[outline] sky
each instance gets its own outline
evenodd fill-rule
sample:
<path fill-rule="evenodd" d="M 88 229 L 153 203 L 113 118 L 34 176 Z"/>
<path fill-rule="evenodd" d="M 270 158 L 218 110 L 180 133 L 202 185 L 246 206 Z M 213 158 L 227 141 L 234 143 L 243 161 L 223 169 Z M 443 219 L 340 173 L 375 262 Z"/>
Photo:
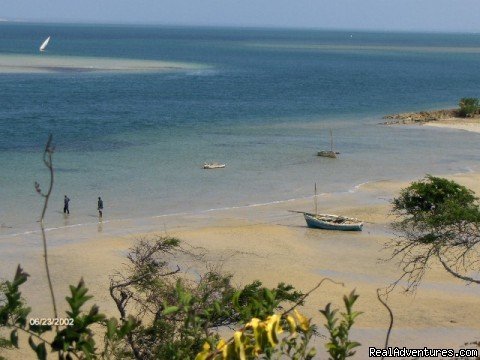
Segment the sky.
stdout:
<path fill-rule="evenodd" d="M 51 22 L 79 22 L 183 25 L 308 28 L 396 31 L 471 32 L 480 32 L 480 0 L 42 0 L 0 0 L 0 19 Z"/>

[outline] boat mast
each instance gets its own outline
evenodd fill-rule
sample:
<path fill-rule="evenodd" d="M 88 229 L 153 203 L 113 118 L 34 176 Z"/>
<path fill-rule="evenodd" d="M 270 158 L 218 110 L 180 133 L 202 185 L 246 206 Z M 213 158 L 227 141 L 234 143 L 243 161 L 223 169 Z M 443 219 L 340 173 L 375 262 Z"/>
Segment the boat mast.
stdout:
<path fill-rule="evenodd" d="M 315 193 L 314 197 L 315 211 L 315 215 L 318 215 L 318 207 L 317 190 L 317 185 L 315 181 L 314 192 Z"/>
<path fill-rule="evenodd" d="M 331 148 L 331 152 L 333 152 L 333 132 L 331 128 L 330 131 L 330 138 Z"/>

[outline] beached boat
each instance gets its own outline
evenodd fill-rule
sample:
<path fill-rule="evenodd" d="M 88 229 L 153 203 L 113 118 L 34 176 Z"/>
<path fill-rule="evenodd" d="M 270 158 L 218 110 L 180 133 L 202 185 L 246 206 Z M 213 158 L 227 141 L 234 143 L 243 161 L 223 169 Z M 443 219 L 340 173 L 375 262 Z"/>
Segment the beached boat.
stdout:
<path fill-rule="evenodd" d="M 218 169 L 225 168 L 226 166 L 226 164 L 214 163 L 204 163 L 203 168 L 204 169 Z"/>
<path fill-rule="evenodd" d="M 45 51 L 45 50 L 48 45 L 50 40 L 50 35 L 41 45 L 39 49 L 41 52 Z"/>
<path fill-rule="evenodd" d="M 324 157 L 333 158 L 337 158 L 337 155 L 340 154 L 340 153 L 333 150 L 333 133 L 331 129 L 330 131 L 330 144 L 331 149 L 317 152 L 317 156 Z"/>
<path fill-rule="evenodd" d="M 363 227 L 363 223 L 357 219 L 342 216 L 327 214 L 316 214 L 308 213 L 304 212 L 303 214 L 307 224 L 311 228 L 315 228 L 329 230 L 352 231 L 361 231 Z"/>
<path fill-rule="evenodd" d="M 343 216 L 328 214 L 318 214 L 318 210 L 317 187 L 315 182 L 315 187 L 314 189 L 315 193 L 314 197 L 315 213 L 311 213 L 307 212 L 290 210 L 292 212 L 299 213 L 303 214 L 308 227 L 329 230 L 352 231 L 361 231 L 363 227 L 363 222 L 357 219 Z"/>

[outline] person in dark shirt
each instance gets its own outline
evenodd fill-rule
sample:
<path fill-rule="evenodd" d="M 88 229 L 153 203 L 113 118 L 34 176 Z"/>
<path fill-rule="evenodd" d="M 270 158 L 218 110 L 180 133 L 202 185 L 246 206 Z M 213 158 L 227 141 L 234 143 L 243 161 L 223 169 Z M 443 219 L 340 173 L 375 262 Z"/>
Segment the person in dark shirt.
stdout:
<path fill-rule="evenodd" d="M 63 210 L 64 214 L 68 214 L 70 213 L 69 210 L 69 204 L 70 200 L 67 196 L 66 194 L 64 197 L 64 206 Z"/>
<path fill-rule="evenodd" d="M 97 210 L 98 208 L 99 213 L 99 217 L 102 218 L 103 216 L 103 201 L 100 196 L 99 198 L 98 196 Z"/>

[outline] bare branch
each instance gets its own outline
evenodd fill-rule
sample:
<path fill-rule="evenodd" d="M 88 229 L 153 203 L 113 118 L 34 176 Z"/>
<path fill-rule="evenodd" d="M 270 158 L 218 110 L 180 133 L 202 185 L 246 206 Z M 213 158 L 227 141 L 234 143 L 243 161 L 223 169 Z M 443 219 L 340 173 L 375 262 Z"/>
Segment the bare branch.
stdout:
<path fill-rule="evenodd" d="M 41 229 L 43 246 L 45 267 L 48 283 L 52 304 L 54 316 L 56 318 L 58 318 L 58 314 L 53 286 L 51 278 L 48 260 L 48 255 L 47 240 L 45 230 L 45 226 L 44 222 L 46 211 L 48 207 L 48 203 L 53 189 L 54 179 L 54 175 L 53 160 L 52 158 L 54 150 L 52 143 L 53 138 L 51 134 L 50 134 L 47 142 L 45 148 L 43 155 L 43 161 L 46 167 L 48 168 L 50 177 L 49 180 L 49 184 L 47 192 L 43 193 L 40 188 L 39 182 L 35 182 L 35 188 L 38 193 L 44 198 L 44 203 L 40 219 L 40 225 Z"/>
<path fill-rule="evenodd" d="M 286 310 L 282 313 L 282 317 L 283 316 L 291 312 L 296 308 L 301 305 L 308 296 L 319 288 L 324 282 L 328 281 L 333 283 L 337 285 L 340 285 L 344 287 L 345 285 L 344 283 L 335 281 L 329 278 L 323 278 L 317 285 L 306 293 L 290 308 Z"/>
<path fill-rule="evenodd" d="M 452 275 L 467 282 L 472 283 L 480 284 L 480 280 L 475 279 L 465 275 L 462 275 L 452 270 L 446 263 L 442 258 L 439 252 L 436 253 L 437 257 L 444 268 L 444 269 Z"/>
<path fill-rule="evenodd" d="M 390 321 L 389 327 L 387 331 L 385 342 L 384 349 L 387 349 L 388 347 L 390 335 L 393 327 L 393 323 L 394 319 L 392 310 L 391 309 L 383 299 L 381 298 L 380 293 L 380 289 L 377 289 L 377 297 L 380 303 L 386 308 L 389 313 Z M 384 359 L 384 356 L 381 358 Z"/>

